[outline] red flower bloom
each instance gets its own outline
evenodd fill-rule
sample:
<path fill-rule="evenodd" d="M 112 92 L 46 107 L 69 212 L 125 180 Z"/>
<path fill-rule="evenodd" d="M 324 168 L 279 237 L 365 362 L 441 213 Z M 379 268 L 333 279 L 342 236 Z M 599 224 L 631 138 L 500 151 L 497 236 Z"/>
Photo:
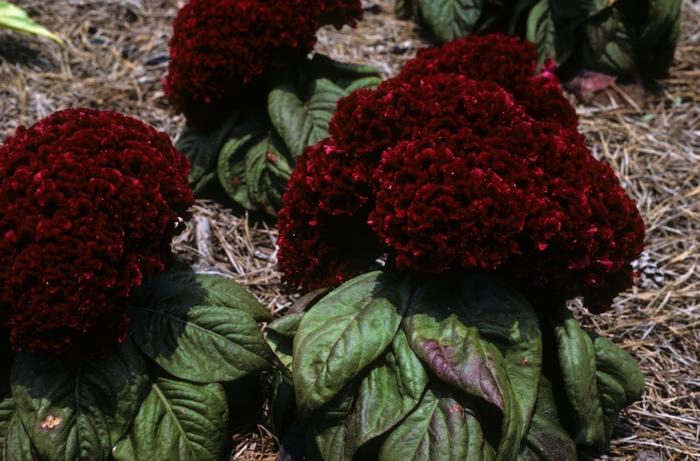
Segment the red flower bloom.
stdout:
<path fill-rule="evenodd" d="M 370 267 L 376 259 L 388 254 L 388 264 L 399 269 L 433 274 L 454 269 L 475 269 L 502 273 L 534 294 L 554 294 L 566 298 L 583 295 L 593 309 L 606 308 L 615 294 L 632 284 L 631 261 L 642 251 L 644 226 L 634 203 L 627 197 L 610 167 L 594 159 L 576 129 L 576 117 L 550 117 L 546 107 L 561 106 L 560 115 L 574 111 L 557 91 L 554 103 L 532 97 L 544 88 L 559 88 L 554 75 L 533 76 L 534 52 L 527 63 L 516 60 L 509 66 L 506 57 L 514 52 L 519 60 L 524 53 L 506 37 L 460 39 L 466 56 L 488 56 L 488 61 L 477 61 L 478 72 L 449 66 L 436 70 L 456 54 L 454 42 L 445 46 L 447 58 L 437 51 L 425 52 L 417 59 L 422 65 L 410 63 L 399 77 L 382 83 L 376 90 L 361 90 L 342 100 L 331 124 L 331 137 L 308 150 L 298 162 L 278 218 L 280 264 L 288 282 L 306 288 L 338 283 Z M 494 62 L 495 72 L 489 72 L 484 62 Z M 499 49 L 499 40 L 510 45 Z M 502 82 L 488 80 L 492 75 Z"/>
<path fill-rule="evenodd" d="M 135 119 L 114 113 L 83 109 L 69 109 L 47 117 L 28 129 L 21 128 L 0 147 L 0 203 L 3 211 L 0 217 L 0 320 L 10 328 L 11 342 L 15 350 L 71 350 L 92 341 L 107 342 L 123 338 L 129 326 L 120 304 L 132 289 L 140 285 L 144 276 L 164 270 L 170 256 L 170 244 L 180 218 L 186 218 L 194 197 L 187 186 L 188 162 L 173 146 L 168 137 Z"/>
<path fill-rule="evenodd" d="M 170 59 L 169 72 L 164 82 L 165 93 L 177 111 L 185 113 L 190 124 L 199 127 L 205 126 L 211 116 L 247 90 L 269 70 L 290 61 L 302 59 L 311 51 L 315 43 L 317 30 L 328 23 L 338 27 L 352 23 L 363 14 L 359 0 L 191 0 L 178 13 L 174 23 L 174 33 L 170 43 Z"/>
<path fill-rule="evenodd" d="M 553 71 L 555 66 L 553 62 L 547 62 L 541 74 L 535 74 L 536 67 L 537 51 L 533 44 L 515 37 L 493 34 L 484 36 L 469 36 L 451 41 L 438 48 L 429 48 L 419 51 L 418 56 L 406 64 L 398 78 L 405 80 L 435 74 L 459 74 L 475 80 L 495 82 L 509 92 L 518 103 L 522 105 L 528 114 L 539 121 L 551 121 L 558 124 L 573 127 L 577 126 L 578 120 L 575 110 L 562 94 L 561 84 Z"/>

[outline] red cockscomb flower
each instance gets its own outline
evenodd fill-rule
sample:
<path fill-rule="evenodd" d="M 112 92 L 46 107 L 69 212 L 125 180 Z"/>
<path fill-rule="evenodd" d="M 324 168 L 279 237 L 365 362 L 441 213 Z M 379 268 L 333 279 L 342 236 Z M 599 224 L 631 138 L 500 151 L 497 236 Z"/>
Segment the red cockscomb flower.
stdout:
<path fill-rule="evenodd" d="M 83 109 L 69 109 L 51 115 L 28 129 L 21 128 L 0 147 L 0 318 L 9 328 L 13 347 L 17 350 L 42 350 L 67 351 L 92 341 L 107 342 L 123 338 L 129 325 L 120 304 L 133 288 L 140 285 L 144 276 L 163 271 L 170 258 L 170 243 L 180 219 L 187 217 L 194 198 L 187 185 L 189 163 L 174 147 L 167 136 L 135 119 L 114 113 Z"/>
<path fill-rule="evenodd" d="M 331 124 L 331 137 L 308 149 L 296 166 L 278 220 L 281 267 L 288 282 L 308 289 L 345 280 L 370 267 L 376 259 L 388 255 L 387 264 L 402 270 L 433 274 L 454 269 L 474 269 L 501 273 L 532 292 L 554 294 L 563 298 L 585 296 L 590 308 L 603 310 L 617 293 L 632 283 L 631 261 L 642 251 L 644 227 L 636 206 L 624 192 L 610 167 L 594 158 L 576 128 L 575 113 L 558 91 L 551 95 L 555 102 L 537 99 L 550 97 L 542 88 L 558 88 L 558 82 L 552 74 L 534 75 L 534 53 L 529 53 L 529 63 L 518 60 L 532 47 L 501 36 L 461 39 L 445 46 L 446 57 L 437 50 L 423 53 L 396 78 L 383 83 L 375 90 L 361 90 L 342 100 Z M 485 56 L 495 65 L 492 73 L 484 61 L 476 61 L 475 70 L 455 58 L 461 45 L 464 57 Z M 552 117 L 547 107 L 558 107 L 558 117 Z M 507 58 L 512 52 L 517 56 L 509 67 Z"/>
<path fill-rule="evenodd" d="M 317 30 L 323 25 L 332 24 L 337 27 L 353 22 L 363 14 L 359 0 L 192 0 L 178 12 L 174 24 L 174 32 L 170 44 L 170 66 L 164 85 L 166 94 L 177 111 L 186 115 L 190 124 L 198 128 L 205 127 L 212 114 L 222 110 L 235 98 L 242 96 L 242 89 L 247 90 L 269 70 L 287 62 L 303 59 L 312 49 L 315 43 Z"/>

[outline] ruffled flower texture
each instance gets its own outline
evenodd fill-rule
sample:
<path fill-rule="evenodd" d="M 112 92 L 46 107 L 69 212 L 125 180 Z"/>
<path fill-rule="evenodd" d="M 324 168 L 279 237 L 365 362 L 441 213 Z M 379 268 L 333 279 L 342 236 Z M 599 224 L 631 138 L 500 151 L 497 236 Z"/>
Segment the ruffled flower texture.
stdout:
<path fill-rule="evenodd" d="M 376 259 L 385 258 L 389 267 L 421 273 L 439 273 L 455 269 L 499 272 L 535 296 L 568 299 L 582 295 L 591 310 L 602 311 L 609 307 L 613 297 L 633 283 L 631 263 L 643 249 L 644 224 L 633 201 L 626 195 L 611 167 L 593 157 L 578 129 L 575 111 L 562 94 L 558 80 L 546 65 L 543 73 L 535 74 L 536 48 L 509 36 L 494 35 L 459 39 L 439 48 L 422 51 L 397 77 L 386 81 L 374 90 L 359 90 L 341 101 L 330 127 L 330 137 L 309 148 L 298 162 L 278 217 L 280 265 L 289 285 L 310 289 L 339 283 L 371 267 Z"/>
<path fill-rule="evenodd" d="M 165 92 L 176 111 L 185 114 L 191 126 L 201 128 L 207 124 L 212 112 L 217 113 L 243 93 L 249 93 L 249 87 L 262 79 L 268 70 L 282 66 L 286 62 L 302 59 L 311 51 L 315 43 L 317 30 L 324 25 L 333 25 L 338 28 L 346 24 L 353 25 L 362 15 L 361 0 L 190 0 L 177 14 L 170 46 L 169 72 L 164 81 Z"/>
<path fill-rule="evenodd" d="M 170 244 L 194 200 L 187 183 L 190 163 L 173 146 L 168 136 L 135 119 L 115 113 L 84 109 L 68 109 L 49 116 L 27 129 L 21 128 L 0 147 L 0 323 L 9 328 L 11 345 L 18 351 L 52 351 L 69 352 L 84 348 L 90 350 L 123 340 L 129 329 L 122 302 L 146 275 L 162 272 L 171 258 Z"/>

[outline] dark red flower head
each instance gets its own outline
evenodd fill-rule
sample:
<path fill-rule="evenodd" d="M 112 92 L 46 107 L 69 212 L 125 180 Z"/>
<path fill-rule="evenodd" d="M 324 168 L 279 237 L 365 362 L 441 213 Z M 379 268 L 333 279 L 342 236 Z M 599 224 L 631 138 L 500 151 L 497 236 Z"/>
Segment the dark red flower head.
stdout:
<path fill-rule="evenodd" d="M 16 350 L 41 350 L 68 351 L 92 342 L 109 343 L 123 338 L 129 328 L 121 303 L 132 289 L 140 285 L 144 276 L 163 271 L 170 258 L 170 242 L 182 218 L 186 218 L 194 197 L 187 185 L 189 163 L 174 147 L 167 136 L 135 119 L 115 113 L 83 109 L 68 109 L 49 116 L 28 129 L 20 128 L 0 146 L 0 321 L 10 329 L 11 343 Z"/>
<path fill-rule="evenodd" d="M 246 93 L 269 70 L 290 61 L 302 59 L 312 50 L 316 40 L 316 32 L 321 26 L 329 24 L 339 27 L 345 24 L 351 24 L 363 14 L 359 0 L 191 0 L 178 13 L 174 23 L 174 32 L 170 44 L 170 66 L 164 85 L 166 94 L 177 111 L 186 115 L 190 124 L 196 127 L 204 127 L 212 114 L 222 110 L 236 98 L 241 97 L 244 89 Z"/>
<path fill-rule="evenodd" d="M 338 283 L 370 267 L 375 260 L 385 257 L 391 267 L 423 273 L 438 273 L 455 269 L 499 272 L 537 296 L 568 298 L 583 295 L 591 308 L 599 310 L 609 306 L 612 297 L 632 283 L 631 261 L 642 251 L 644 228 L 637 208 L 622 189 L 611 167 L 593 158 L 577 128 L 575 112 L 560 93 L 558 80 L 548 71 L 535 75 L 533 47 L 503 36 L 462 38 L 439 49 L 424 52 L 396 78 L 384 82 L 375 90 L 360 90 L 341 101 L 331 124 L 331 137 L 308 149 L 296 165 L 278 218 L 280 265 L 288 282 L 307 289 Z"/>

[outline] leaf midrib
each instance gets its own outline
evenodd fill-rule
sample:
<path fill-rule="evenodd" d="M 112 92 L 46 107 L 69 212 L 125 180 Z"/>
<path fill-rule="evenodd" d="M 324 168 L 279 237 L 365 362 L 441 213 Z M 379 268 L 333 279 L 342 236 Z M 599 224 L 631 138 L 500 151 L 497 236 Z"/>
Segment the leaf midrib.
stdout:
<path fill-rule="evenodd" d="M 157 396 L 161 401 L 165 407 L 166 411 L 172 418 L 175 422 L 175 424 L 181 435 L 187 442 L 187 448 L 194 460 L 195 453 L 192 447 L 191 448 L 192 443 L 190 439 L 188 438 L 187 433 L 182 426 L 173 409 L 173 407 L 165 395 L 162 391 L 157 383 L 153 383 L 153 389 Z"/>

